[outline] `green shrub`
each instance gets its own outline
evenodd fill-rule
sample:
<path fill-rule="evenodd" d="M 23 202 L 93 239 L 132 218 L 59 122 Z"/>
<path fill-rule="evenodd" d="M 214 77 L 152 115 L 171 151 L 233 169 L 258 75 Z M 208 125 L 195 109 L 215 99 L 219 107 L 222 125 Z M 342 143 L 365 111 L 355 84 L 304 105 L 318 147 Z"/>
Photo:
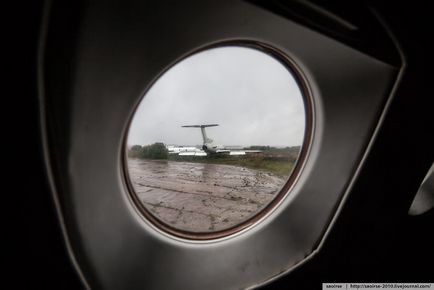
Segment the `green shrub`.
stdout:
<path fill-rule="evenodd" d="M 149 159 L 167 159 L 168 157 L 168 151 L 163 143 L 158 142 L 153 144 L 144 146 L 136 145 L 132 146 L 128 152 L 128 157 L 134 158 Z"/>
<path fill-rule="evenodd" d="M 128 157 L 133 158 L 138 158 L 140 155 L 142 148 L 143 147 L 139 145 L 135 145 L 131 147 L 128 152 Z"/>

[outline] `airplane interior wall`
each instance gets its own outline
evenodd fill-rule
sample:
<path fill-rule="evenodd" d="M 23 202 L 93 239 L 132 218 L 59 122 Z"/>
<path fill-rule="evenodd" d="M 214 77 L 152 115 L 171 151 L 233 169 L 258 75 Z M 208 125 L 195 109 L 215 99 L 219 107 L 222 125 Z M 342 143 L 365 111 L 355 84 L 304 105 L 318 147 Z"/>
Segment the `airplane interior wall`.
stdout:
<path fill-rule="evenodd" d="M 370 1 L 389 26 L 402 46 L 407 59 L 407 68 L 377 138 L 339 217 L 320 252 L 313 258 L 287 275 L 261 288 L 264 289 L 321 289 L 321 283 L 328 282 L 434 282 L 433 264 L 434 256 L 434 236 L 432 232 L 434 225 L 434 209 L 419 216 L 409 216 L 407 213 L 414 196 L 434 159 L 434 115 L 432 103 L 431 72 L 432 51 L 427 50 L 431 35 L 429 8 L 413 2 L 402 3 L 383 1 Z M 15 20 L 6 28 L 13 34 L 9 43 L 17 47 L 12 58 L 15 62 L 9 74 L 14 79 L 9 85 L 8 105 L 2 109 L 8 114 L 5 123 L 8 136 L 4 141 L 14 153 L 4 152 L 7 162 L 7 189 L 2 191 L 7 198 L 2 204 L 6 214 L 5 221 L 7 225 L 6 240 L 9 244 L 4 250 L 7 265 L 6 280 L 0 283 L 12 285 L 2 289 L 84 289 L 67 254 L 45 172 L 39 124 L 37 49 L 44 3 L 40 1 L 32 1 L 12 10 Z M 64 44 L 73 44 L 74 39 L 64 39 Z M 61 10 L 66 13 L 75 13 L 74 8 Z M 68 21 L 68 15 L 62 15 L 63 21 Z"/>

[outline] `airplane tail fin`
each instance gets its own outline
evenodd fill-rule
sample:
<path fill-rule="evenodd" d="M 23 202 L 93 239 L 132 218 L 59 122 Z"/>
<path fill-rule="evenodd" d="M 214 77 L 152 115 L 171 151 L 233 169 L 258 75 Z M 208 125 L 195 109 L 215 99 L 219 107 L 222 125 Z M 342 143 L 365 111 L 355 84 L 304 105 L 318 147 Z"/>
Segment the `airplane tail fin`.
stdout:
<path fill-rule="evenodd" d="M 207 137 L 205 129 L 207 127 L 211 127 L 218 126 L 218 124 L 207 124 L 203 125 L 185 125 L 181 127 L 188 128 L 200 128 L 202 133 L 203 141 L 203 143 L 212 143 L 213 141 L 213 140 Z"/>

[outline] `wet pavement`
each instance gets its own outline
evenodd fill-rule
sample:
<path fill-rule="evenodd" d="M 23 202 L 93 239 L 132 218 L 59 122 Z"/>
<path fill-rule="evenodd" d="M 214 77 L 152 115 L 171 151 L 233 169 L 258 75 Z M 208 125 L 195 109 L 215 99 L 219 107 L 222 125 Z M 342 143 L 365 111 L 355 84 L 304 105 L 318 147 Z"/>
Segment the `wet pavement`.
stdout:
<path fill-rule="evenodd" d="M 136 193 L 146 208 L 160 220 L 176 228 L 193 232 L 211 232 L 229 228 L 247 219 L 259 211 L 270 202 L 284 184 L 285 180 L 270 173 L 237 166 L 227 165 L 196 163 L 172 161 L 162 161 L 129 159 L 128 164 L 130 177 Z"/>

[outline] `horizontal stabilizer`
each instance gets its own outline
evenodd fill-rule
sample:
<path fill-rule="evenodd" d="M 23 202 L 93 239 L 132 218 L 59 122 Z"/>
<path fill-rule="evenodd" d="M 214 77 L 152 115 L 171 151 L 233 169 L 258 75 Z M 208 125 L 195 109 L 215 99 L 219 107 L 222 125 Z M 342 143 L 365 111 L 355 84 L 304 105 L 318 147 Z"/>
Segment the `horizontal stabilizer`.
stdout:
<path fill-rule="evenodd" d="M 204 128 L 209 127 L 220 126 L 217 124 L 208 124 L 204 125 L 185 125 L 181 127 L 196 128 Z"/>

